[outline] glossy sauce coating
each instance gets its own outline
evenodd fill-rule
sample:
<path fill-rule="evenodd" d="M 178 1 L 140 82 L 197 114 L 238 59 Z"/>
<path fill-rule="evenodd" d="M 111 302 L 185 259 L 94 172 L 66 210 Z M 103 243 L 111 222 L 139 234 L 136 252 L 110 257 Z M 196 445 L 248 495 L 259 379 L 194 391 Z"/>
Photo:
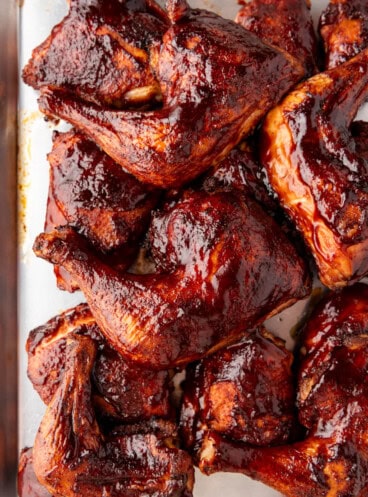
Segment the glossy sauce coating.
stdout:
<path fill-rule="evenodd" d="M 239 192 L 218 192 L 213 194 L 188 191 L 182 199 L 154 217 L 150 232 L 152 252 L 158 272 L 148 275 L 120 275 L 94 256 L 75 233 L 65 230 L 38 236 L 34 247 L 36 254 L 67 269 L 82 289 L 93 313 L 105 336 L 119 352 L 150 367 L 160 369 L 189 362 L 234 341 L 244 334 L 246 328 L 307 295 L 310 290 L 309 275 L 304 263 L 278 226 L 253 200 L 244 198 Z"/>
<path fill-rule="evenodd" d="M 245 28 L 254 33 L 264 41 L 283 49 L 302 62 L 309 76 L 317 72 L 317 41 L 310 12 L 310 0 L 252 0 L 248 2 L 241 0 L 238 2 L 243 5 L 236 17 L 236 22 L 240 24 Z"/>
<path fill-rule="evenodd" d="M 287 96 L 281 104 L 268 114 L 262 129 L 261 148 L 261 158 L 268 175 L 269 182 L 278 196 L 281 203 L 302 234 L 316 260 L 322 282 L 332 288 L 360 279 L 368 272 L 368 166 L 366 158 L 358 153 L 350 128 L 351 123 L 361 104 L 368 96 L 368 49 L 350 61 L 327 72 L 317 75 L 303 83 Z"/>
<path fill-rule="evenodd" d="M 319 30 L 324 43 L 325 55 L 325 68 L 328 69 L 335 67 L 349 60 L 368 47 L 368 5 L 366 0 L 331 0 L 327 7 L 322 14 L 319 23 Z"/>
<path fill-rule="evenodd" d="M 185 452 L 175 448 L 172 440 L 168 440 L 167 433 L 161 434 L 152 430 L 130 427 L 126 430 L 122 426 L 118 433 L 103 433 L 96 419 L 91 402 L 91 384 L 90 379 L 95 359 L 96 348 L 93 341 L 85 336 L 68 336 L 66 346 L 66 358 L 65 373 L 58 388 L 47 409 L 35 439 L 33 451 L 33 464 L 35 473 L 41 484 L 45 486 L 52 495 L 67 497 L 96 497 L 96 495 L 108 495 L 112 497 L 137 497 L 143 494 L 152 497 L 169 497 L 173 495 L 188 497 L 192 496 L 193 478 L 193 469 L 190 457 Z"/>
<path fill-rule="evenodd" d="M 99 104 L 118 107 L 141 103 L 160 95 L 160 88 L 150 67 L 148 50 L 151 43 L 160 41 L 163 34 L 167 28 L 167 20 L 156 17 L 161 11 L 152 0 L 148 2 L 155 8 L 148 9 L 145 1 L 83 0 L 71 0 L 70 11 L 63 21 L 54 27 L 49 37 L 33 51 L 32 57 L 23 71 L 23 78 L 26 83 L 37 89 L 47 86 L 72 91 L 82 99 Z"/>
<path fill-rule="evenodd" d="M 273 487 L 288 497 L 366 497 L 368 490 L 368 440 L 367 417 L 368 413 L 367 390 L 368 360 L 368 285 L 358 284 L 340 292 L 328 295 L 314 311 L 302 334 L 302 355 L 299 369 L 298 402 L 300 420 L 308 429 L 305 439 L 292 445 L 269 448 L 254 448 L 228 441 L 213 432 L 208 435 L 202 453 L 201 469 L 208 473 L 219 471 L 241 472 Z"/>
<path fill-rule="evenodd" d="M 292 438 L 295 426 L 295 392 L 291 366 L 293 358 L 292 354 L 286 350 L 283 342 L 276 339 L 263 329 L 249 331 L 249 335 L 240 342 L 212 355 L 198 363 L 194 363 L 187 368 L 180 422 L 182 436 L 186 447 L 198 457 L 206 430 L 213 430 L 227 438 L 255 446 L 282 445 Z"/>
<path fill-rule="evenodd" d="M 172 413 L 169 401 L 169 387 L 170 377 L 168 371 L 153 372 L 147 369 L 140 368 L 124 359 L 113 349 L 107 344 L 105 339 L 91 314 L 87 304 L 82 304 L 49 320 L 46 324 L 31 331 L 27 341 L 28 363 L 28 376 L 34 387 L 44 402 L 49 404 L 63 380 L 67 360 L 66 351 L 68 337 L 74 335 L 87 336 L 93 340 L 97 348 L 96 358 L 93 366 L 92 383 L 93 405 L 100 415 L 126 422 L 134 422 L 154 417 L 167 418 Z"/>
<path fill-rule="evenodd" d="M 168 1 L 169 13 L 174 21 L 163 37 L 162 44 L 155 44 L 150 51 L 151 64 L 159 82 L 163 97 L 163 108 L 149 112 L 117 111 L 80 101 L 76 96 L 57 91 L 51 87 L 42 91 L 39 101 L 40 109 L 46 114 L 63 118 L 85 133 L 126 170 L 144 182 L 167 188 L 180 186 L 195 178 L 227 155 L 245 135 L 250 133 L 269 109 L 276 104 L 283 95 L 304 76 L 303 68 L 294 58 L 276 48 L 264 44 L 254 35 L 233 22 L 207 11 L 189 8 L 185 2 Z"/>

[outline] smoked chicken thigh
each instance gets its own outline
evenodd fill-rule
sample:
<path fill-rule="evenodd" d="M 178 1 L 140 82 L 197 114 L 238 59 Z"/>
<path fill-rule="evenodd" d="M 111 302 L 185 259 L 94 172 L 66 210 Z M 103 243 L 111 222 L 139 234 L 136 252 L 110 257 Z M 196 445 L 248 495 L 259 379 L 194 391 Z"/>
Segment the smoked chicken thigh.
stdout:
<path fill-rule="evenodd" d="M 49 37 L 33 51 L 32 57 L 23 71 L 23 78 L 25 82 L 36 89 L 48 86 L 74 92 L 81 99 L 99 104 L 118 107 L 141 104 L 155 97 L 161 99 L 160 88 L 150 66 L 149 57 L 149 46 L 154 42 L 159 42 L 168 25 L 163 11 L 151 0 L 126 0 L 121 1 L 111 0 L 71 0 L 70 11 L 63 21 L 54 27 Z M 162 14 L 161 19 L 157 16 Z"/>
<path fill-rule="evenodd" d="M 170 374 L 166 371 L 153 372 L 128 362 L 109 346 L 96 323 L 89 309 L 87 304 L 82 304 L 49 320 L 46 324 L 31 331 L 27 342 L 28 364 L 28 376 L 34 387 L 44 402 L 49 404 L 59 387 L 65 373 L 67 340 L 70 335 L 87 336 L 93 340 L 97 348 L 96 356 L 91 377 L 92 385 L 92 400 L 94 407 L 101 416 L 115 418 L 123 422 L 136 422 L 154 417 L 168 418 L 171 413 L 169 398 L 170 390 Z"/>
<path fill-rule="evenodd" d="M 317 75 L 302 83 L 268 114 L 261 132 L 261 159 L 267 173 L 269 182 L 278 197 L 281 204 L 303 236 L 316 261 L 321 281 L 332 289 L 360 279 L 368 273 L 368 164 L 366 156 L 359 153 L 359 147 L 364 147 L 364 136 L 361 132 L 356 145 L 351 128 L 351 124 L 360 106 L 368 96 L 368 48 L 348 62 L 326 72 Z"/>
<path fill-rule="evenodd" d="M 40 484 L 34 472 L 33 463 L 33 452 L 32 448 L 28 448 L 22 450 L 19 461 L 18 475 L 18 479 L 17 483 L 18 493 L 19 497 L 53 497 L 44 486 Z"/>
<path fill-rule="evenodd" d="M 207 434 L 201 456 L 200 468 L 208 474 L 219 471 L 241 472 L 273 487 L 288 497 L 366 497 L 368 490 L 368 430 L 367 426 L 368 406 L 367 376 L 368 372 L 368 285 L 357 284 L 336 294 L 330 294 L 316 309 L 306 326 L 302 335 L 302 356 L 299 371 L 298 399 L 299 419 L 308 430 L 305 439 L 291 445 L 267 448 L 253 447 L 227 440 L 214 432 Z"/>
<path fill-rule="evenodd" d="M 233 342 L 244 334 L 245 330 L 281 309 L 306 296 L 310 291 L 310 279 L 305 264 L 277 225 L 256 202 L 235 191 L 212 193 L 187 191 L 181 200 L 168 206 L 154 217 L 150 231 L 151 247 L 156 269 L 154 274 L 139 275 L 119 274 L 96 257 L 73 231 L 65 228 L 52 233 L 39 235 L 34 246 L 35 254 L 51 262 L 61 265 L 70 273 L 84 293 L 92 312 L 108 341 L 122 354 L 151 368 L 161 369 L 189 362 Z"/>
<path fill-rule="evenodd" d="M 322 14 L 319 23 L 319 30 L 324 43 L 325 55 L 325 69 L 331 69 L 351 59 L 361 51 L 368 48 L 368 4 L 366 0 L 330 0 L 330 2 Z"/>
<path fill-rule="evenodd" d="M 188 367 L 185 381 L 180 423 L 182 437 L 185 445 L 198 461 L 203 440 L 208 430 L 213 430 L 225 437 L 251 445 L 260 446 L 279 445 L 290 441 L 295 431 L 295 394 L 294 381 L 291 369 L 293 355 L 285 349 L 284 342 L 274 337 L 263 328 L 257 330 L 250 330 L 248 336 L 239 343 L 222 350 Z"/>
<path fill-rule="evenodd" d="M 66 341 L 66 361 L 64 374 L 54 396 L 49 404 L 35 439 L 33 451 L 33 467 L 38 480 L 55 497 L 93 497 L 107 495 L 111 497 L 138 497 L 142 495 L 154 497 L 191 496 L 193 484 L 193 468 L 189 455 L 174 446 L 174 441 L 168 432 L 161 433 L 131 426 L 111 433 L 102 433 L 95 417 L 91 402 L 91 387 L 90 378 L 95 360 L 96 348 L 93 340 L 85 336 L 69 335 Z"/>
<path fill-rule="evenodd" d="M 266 42 L 283 49 L 301 62 L 309 76 L 317 72 L 317 41 L 310 12 L 310 0 L 253 0 L 249 1 L 241 0 L 238 2 L 243 6 L 236 16 L 236 22 L 240 24 L 246 29 L 254 33 L 261 39 Z"/>
<path fill-rule="evenodd" d="M 243 137 L 251 132 L 269 109 L 304 76 L 304 71 L 300 63 L 287 53 L 265 44 L 254 35 L 240 26 L 213 13 L 197 9 L 190 9 L 185 0 L 178 1 L 168 0 L 167 3 L 171 24 L 160 43 L 153 44 L 150 49 L 150 63 L 161 87 L 163 98 L 163 108 L 151 111 L 137 111 L 115 110 L 81 101 L 78 96 L 55 89 L 51 87 L 43 89 L 39 101 L 40 109 L 47 115 L 63 118 L 85 133 L 126 170 L 144 182 L 167 188 L 180 186 L 193 179 L 224 158 Z"/>
<path fill-rule="evenodd" d="M 67 225 L 73 227 L 89 241 L 100 257 L 118 270 L 126 270 L 132 264 L 139 250 L 139 243 L 148 227 L 152 209 L 156 206 L 159 198 L 159 192 L 148 186 L 140 183 L 132 176 L 127 173 L 88 138 L 74 129 L 66 133 L 54 133 L 52 151 L 47 155 L 50 166 L 50 182 L 45 227 L 45 231 L 51 231 L 58 226 Z M 62 267 L 54 266 L 59 288 L 70 291 L 75 291 L 79 287 Z"/>

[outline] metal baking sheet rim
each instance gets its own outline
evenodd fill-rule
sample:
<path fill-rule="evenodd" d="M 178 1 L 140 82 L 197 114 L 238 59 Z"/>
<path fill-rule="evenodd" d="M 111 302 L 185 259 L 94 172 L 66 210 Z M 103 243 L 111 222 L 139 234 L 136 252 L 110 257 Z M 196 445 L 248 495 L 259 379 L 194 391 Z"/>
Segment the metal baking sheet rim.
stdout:
<path fill-rule="evenodd" d="M 54 315 L 80 302 L 82 298 L 80 294 L 71 295 L 57 290 L 51 265 L 34 257 L 32 250 L 33 239 L 43 230 L 49 175 L 46 156 L 51 148 L 51 133 L 55 126 L 45 121 L 37 106 L 37 93 L 20 81 L 19 100 L 19 115 L 18 200 L 18 241 L 19 337 L 19 448 L 33 445 L 33 440 L 45 409 L 43 404 L 27 379 L 25 345 L 29 331 Z M 66 0 L 24 0 L 20 13 L 19 60 L 21 70 L 31 55 L 32 49 L 45 39 L 54 25 L 61 20 L 67 11 Z M 195 497 L 222 497 L 225 491 L 227 497 L 240 497 L 246 491 L 247 497 L 276 497 L 282 495 L 273 490 L 242 475 L 219 473 L 207 478 L 196 471 Z M 266 324 L 268 329 L 286 340 L 288 346 L 292 347 L 291 331 L 302 315 L 306 306 L 306 302 L 300 302 L 288 310 L 276 316 Z M 235 0 L 196 0 L 189 3 L 193 6 L 212 10 L 232 20 L 239 8 Z M 312 13 L 315 21 L 329 0 L 312 0 Z M 66 124 L 61 124 L 59 129 L 65 129 Z M 368 116 L 366 111 L 361 118 Z"/>

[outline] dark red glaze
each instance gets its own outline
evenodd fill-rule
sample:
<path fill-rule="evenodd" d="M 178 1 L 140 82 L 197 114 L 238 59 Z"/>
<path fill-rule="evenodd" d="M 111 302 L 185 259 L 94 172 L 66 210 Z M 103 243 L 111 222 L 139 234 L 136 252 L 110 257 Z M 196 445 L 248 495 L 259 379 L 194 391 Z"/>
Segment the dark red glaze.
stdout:
<path fill-rule="evenodd" d="M 368 430 L 367 426 L 368 406 L 367 398 L 368 352 L 368 286 L 361 283 L 337 293 L 331 293 L 317 306 L 302 333 L 301 363 L 299 368 L 298 401 L 300 421 L 309 429 L 304 440 L 288 446 L 268 448 L 256 448 L 229 441 L 214 432 L 208 434 L 204 443 L 207 451 L 202 453 L 201 469 L 206 472 L 222 471 L 241 472 L 273 487 L 288 497 L 366 497 L 368 490 Z"/>
<path fill-rule="evenodd" d="M 143 1 L 87 0 L 78 1 L 74 0 L 70 2 L 70 11 L 63 21 L 54 27 L 49 37 L 33 51 L 32 57 L 23 71 L 23 78 L 26 83 L 37 89 L 47 86 L 72 91 L 82 99 L 99 104 L 120 107 L 129 104 L 139 104 L 156 96 L 160 96 L 160 89 L 149 63 L 149 48 L 152 43 L 159 43 L 167 27 L 167 20 L 156 17 L 161 11 L 153 1 L 147 2 Z"/>
<path fill-rule="evenodd" d="M 368 273 L 368 163 L 364 154 L 359 154 L 359 140 L 355 142 L 351 129 L 352 122 L 360 106 L 368 98 L 368 49 L 353 59 L 325 73 L 319 74 L 303 83 L 269 114 L 263 126 L 261 140 L 261 158 L 268 175 L 269 181 L 289 215 L 304 237 L 316 260 L 323 283 L 333 288 L 361 278 Z"/>
<path fill-rule="evenodd" d="M 157 204 L 159 192 L 138 182 L 134 177 L 124 172 L 121 167 L 103 152 L 92 142 L 77 131 L 73 130 L 66 133 L 54 133 L 53 148 L 48 155 L 50 166 L 50 183 L 46 214 L 45 231 L 52 231 L 55 227 L 66 225 L 71 226 L 84 236 L 103 259 L 118 270 L 125 270 L 131 265 L 139 250 L 139 242 L 147 229 L 153 207 Z M 54 266 L 59 288 L 70 291 L 75 291 L 79 287 L 62 267 Z"/>
<path fill-rule="evenodd" d="M 68 338 L 75 335 L 89 337 L 94 341 L 97 348 L 97 352 L 92 374 L 92 386 L 93 404 L 100 414 L 106 417 L 111 417 L 126 422 L 135 422 L 153 417 L 168 418 L 171 413 L 169 398 L 169 389 L 170 377 L 168 371 L 153 372 L 146 368 L 142 369 L 124 359 L 113 349 L 107 344 L 105 339 L 91 314 L 87 304 L 82 304 L 49 320 L 46 324 L 31 331 L 28 338 L 26 347 L 28 355 L 28 376 L 34 387 L 46 405 L 50 403 L 64 377 L 66 360 L 66 349 Z"/>
<path fill-rule="evenodd" d="M 308 75 L 311 75 L 317 72 L 317 40 L 310 11 L 310 0 L 253 0 L 249 1 L 241 0 L 239 2 L 242 6 L 236 17 L 236 22 L 240 24 L 248 30 L 256 34 L 262 40 L 285 50 L 301 62 L 305 68 Z"/>
<path fill-rule="evenodd" d="M 96 497 L 96 495 L 108 495 L 112 497 L 139 497 L 143 495 L 154 497 L 191 496 L 193 485 L 193 467 L 189 455 L 176 447 L 173 437 L 168 438 L 166 432 L 162 434 L 157 430 L 147 431 L 147 426 L 142 430 L 121 428 L 118 433 L 102 433 L 95 416 L 91 401 L 91 385 L 90 378 L 95 360 L 96 348 L 93 340 L 89 337 L 72 335 L 67 338 L 65 373 L 58 388 L 49 405 L 36 436 L 33 451 L 33 465 L 36 476 L 51 494 L 66 497 Z"/>
<path fill-rule="evenodd" d="M 351 125 L 351 130 L 353 138 L 355 142 L 356 150 L 358 155 L 362 157 L 368 162 L 368 122 L 362 121 L 354 121 Z"/>
<path fill-rule="evenodd" d="M 253 197 L 269 212 L 275 212 L 278 208 L 278 204 L 266 186 L 266 177 L 265 172 L 258 160 L 256 152 L 256 145 L 250 140 L 243 142 L 236 148 L 231 151 L 227 157 L 220 162 L 217 166 L 210 168 L 201 181 L 201 187 L 208 192 L 213 192 L 220 189 L 237 189 Z"/>
<path fill-rule="evenodd" d="M 52 497 L 46 488 L 40 484 L 34 472 L 33 465 L 33 459 L 32 448 L 26 448 L 22 450 L 19 461 L 18 472 L 18 479 L 17 484 L 19 497 Z"/>
<path fill-rule="evenodd" d="M 361 51 L 368 48 L 368 4 L 366 0 L 330 0 L 330 2 L 322 14 L 319 23 L 319 30 L 324 43 L 325 55 L 325 68 L 328 69 L 335 67 L 351 59 Z"/>
<path fill-rule="evenodd" d="M 82 289 L 93 313 L 105 336 L 118 351 L 139 362 L 158 369 L 189 362 L 202 357 L 209 352 L 233 342 L 244 334 L 244 330 L 284 307 L 308 295 L 310 288 L 309 276 L 305 265 L 278 226 L 253 200 L 247 199 L 238 192 L 220 192 L 212 194 L 188 191 L 181 200 L 155 215 L 151 230 L 151 246 L 158 272 L 147 275 L 122 275 L 105 265 L 85 246 L 79 236 L 67 229 L 38 236 L 34 246 L 35 254 L 55 264 L 59 264 L 69 271 Z"/>
<path fill-rule="evenodd" d="M 140 183 L 132 176 L 124 172 L 121 167 L 97 147 L 94 143 L 77 131 L 73 130 L 67 133 L 55 133 L 52 152 L 47 155 L 50 165 L 50 182 L 52 190 L 52 195 L 66 220 L 68 225 L 77 229 L 79 233 L 83 235 L 100 251 L 104 253 L 121 248 L 124 244 L 136 244 L 148 227 L 151 211 L 156 205 L 158 198 L 158 192 Z"/>
<path fill-rule="evenodd" d="M 249 331 L 249 335 L 239 343 L 216 353 L 187 368 L 180 422 L 182 437 L 186 447 L 198 458 L 204 436 L 208 430 L 213 430 L 227 438 L 256 446 L 280 445 L 290 441 L 294 433 L 295 425 L 295 390 L 291 366 L 294 356 L 285 349 L 284 342 L 276 339 L 263 329 Z"/>
<path fill-rule="evenodd" d="M 167 188 L 180 186 L 195 178 L 227 155 L 245 135 L 250 133 L 267 111 L 277 103 L 281 97 L 303 77 L 304 72 L 298 61 L 287 54 L 262 43 L 257 37 L 233 22 L 210 12 L 189 8 L 186 3 L 168 0 L 169 14 L 175 21 L 165 33 L 162 44 L 157 44 L 151 48 L 151 64 L 160 84 L 163 96 L 163 108 L 150 112 L 113 110 L 80 101 L 77 96 L 50 88 L 43 90 L 39 101 L 40 108 L 44 113 L 65 119 L 84 132 L 124 168 L 143 182 Z"/>

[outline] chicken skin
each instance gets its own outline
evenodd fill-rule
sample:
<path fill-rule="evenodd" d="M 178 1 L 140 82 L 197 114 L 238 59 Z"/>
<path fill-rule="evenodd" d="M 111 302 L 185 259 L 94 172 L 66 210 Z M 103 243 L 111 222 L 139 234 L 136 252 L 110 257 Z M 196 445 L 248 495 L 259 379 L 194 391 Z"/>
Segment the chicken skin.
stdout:
<path fill-rule="evenodd" d="M 93 497 L 105 495 L 112 497 L 135 497 L 142 496 L 163 497 L 180 496 L 191 497 L 193 484 L 193 469 L 190 457 L 187 453 L 175 447 L 173 437 L 168 433 L 162 433 L 131 427 L 121 427 L 118 431 L 110 433 L 102 433 L 95 417 L 91 402 L 91 387 L 90 378 L 95 360 L 96 348 L 93 340 L 86 336 L 69 335 L 66 341 L 66 358 L 65 371 L 59 386 L 48 407 L 35 439 L 33 451 L 33 467 L 38 480 L 55 497 Z"/>
<path fill-rule="evenodd" d="M 254 33 L 261 39 L 266 42 L 283 49 L 301 62 L 305 68 L 307 74 L 312 75 L 317 72 L 317 41 L 310 12 L 310 0 L 250 0 L 252 1 L 238 0 L 242 7 L 238 13 L 235 21 L 248 30 Z"/>
<path fill-rule="evenodd" d="M 80 132 L 73 130 L 66 133 L 54 133 L 53 149 L 48 155 L 50 166 L 50 185 L 45 230 L 51 231 L 59 225 L 69 225 L 85 236 L 95 249 L 109 264 L 120 270 L 126 270 L 130 265 L 137 254 L 140 240 L 148 228 L 151 212 L 157 203 L 160 192 L 138 182 L 134 177 L 124 172 L 122 168 Z M 78 287 L 62 268 L 55 267 L 59 287 L 72 291 Z"/>
<path fill-rule="evenodd" d="M 70 11 L 63 21 L 54 27 L 49 37 L 33 51 L 32 57 L 22 72 L 24 81 L 35 89 L 40 89 L 46 86 L 74 92 L 81 99 L 101 105 L 120 107 L 128 105 L 139 105 L 156 97 L 161 98 L 159 85 L 151 69 L 149 61 L 149 46 L 160 41 L 167 28 L 167 20 L 165 15 L 153 0 L 148 1 L 140 0 L 136 1 L 128 0 L 121 1 L 111 0 L 71 0 Z"/>
<path fill-rule="evenodd" d="M 28 355 L 28 376 L 34 387 L 46 405 L 50 403 L 61 383 L 65 374 L 66 354 L 66 344 L 69 336 L 87 336 L 93 340 L 97 348 L 96 357 L 91 378 L 92 384 L 92 397 L 94 408 L 102 415 L 126 422 L 136 422 L 154 417 L 167 418 L 172 414 L 169 400 L 170 386 L 170 377 L 167 371 L 153 372 L 147 369 L 143 369 L 125 360 L 113 349 L 107 344 L 90 311 L 87 304 L 82 304 L 49 320 L 46 324 L 35 329 L 30 332 L 26 347 Z"/>
<path fill-rule="evenodd" d="M 349 60 L 368 47 L 368 3 L 364 0 L 330 0 L 330 2 L 322 14 L 319 23 L 319 30 L 324 43 L 325 55 L 325 69 L 331 69 Z"/>
<path fill-rule="evenodd" d="M 18 471 L 18 493 L 19 497 L 53 497 L 48 491 L 45 487 L 40 484 L 34 472 L 33 463 L 33 453 L 32 448 L 28 448 L 22 450 L 20 457 Z"/>
<path fill-rule="evenodd" d="M 256 446 L 280 445 L 291 440 L 295 430 L 295 394 L 294 381 L 291 369 L 293 355 L 285 349 L 283 341 L 274 337 L 263 328 L 249 332 L 249 336 L 240 342 L 214 354 L 197 363 L 188 366 L 184 389 L 181 416 L 181 433 L 186 446 L 197 460 L 201 449 L 203 438 L 208 430 L 213 430 L 227 438 Z"/>
<path fill-rule="evenodd" d="M 52 233 L 39 235 L 34 245 L 36 255 L 65 268 L 77 282 L 84 293 L 97 323 L 112 346 L 123 355 L 151 368 L 162 369 L 190 362 L 239 339 L 249 327 L 309 294 L 310 280 L 306 266 L 276 223 L 252 200 L 235 191 L 212 193 L 188 191 L 177 203 L 170 204 L 154 218 L 150 231 L 151 248 L 156 267 L 156 273 L 143 275 L 119 274 L 100 260 L 84 245 L 81 237 L 69 229 L 62 229 Z"/>
<path fill-rule="evenodd" d="M 201 455 L 200 469 L 209 474 L 218 471 L 241 472 L 273 487 L 288 497 L 366 497 L 368 490 L 368 431 L 367 427 L 368 405 L 367 401 L 368 347 L 367 333 L 368 325 L 368 286 L 357 283 L 354 287 L 346 288 L 339 293 L 329 295 L 315 310 L 302 335 L 302 358 L 299 371 L 298 402 L 300 420 L 308 430 L 305 439 L 292 445 L 268 448 L 258 448 L 227 440 L 214 432 L 208 434 Z"/>
<path fill-rule="evenodd" d="M 315 76 L 300 85 L 283 100 L 266 118 L 261 133 L 261 159 L 267 173 L 269 182 L 278 197 L 281 204 L 303 236 L 316 261 L 321 281 L 330 288 L 336 288 L 358 280 L 368 274 L 368 164 L 366 156 L 359 154 L 350 126 L 360 106 L 368 96 L 368 49 L 344 64 Z M 364 135 L 359 141 L 364 147 Z"/>
<path fill-rule="evenodd" d="M 118 110 L 112 110 L 79 100 L 77 96 L 50 88 L 43 89 L 39 102 L 40 109 L 47 115 L 63 118 L 86 134 L 127 171 L 143 182 L 165 188 L 178 187 L 192 180 L 225 157 L 244 136 L 252 131 L 265 113 L 277 103 L 283 95 L 303 77 L 304 71 L 300 64 L 288 54 L 262 43 L 257 37 L 240 26 L 213 13 L 197 9 L 190 9 L 185 0 L 178 1 L 168 0 L 167 5 L 172 24 L 164 35 L 162 44 L 156 43 L 150 50 L 151 64 L 160 84 L 163 97 L 163 108 L 149 112 Z"/>

